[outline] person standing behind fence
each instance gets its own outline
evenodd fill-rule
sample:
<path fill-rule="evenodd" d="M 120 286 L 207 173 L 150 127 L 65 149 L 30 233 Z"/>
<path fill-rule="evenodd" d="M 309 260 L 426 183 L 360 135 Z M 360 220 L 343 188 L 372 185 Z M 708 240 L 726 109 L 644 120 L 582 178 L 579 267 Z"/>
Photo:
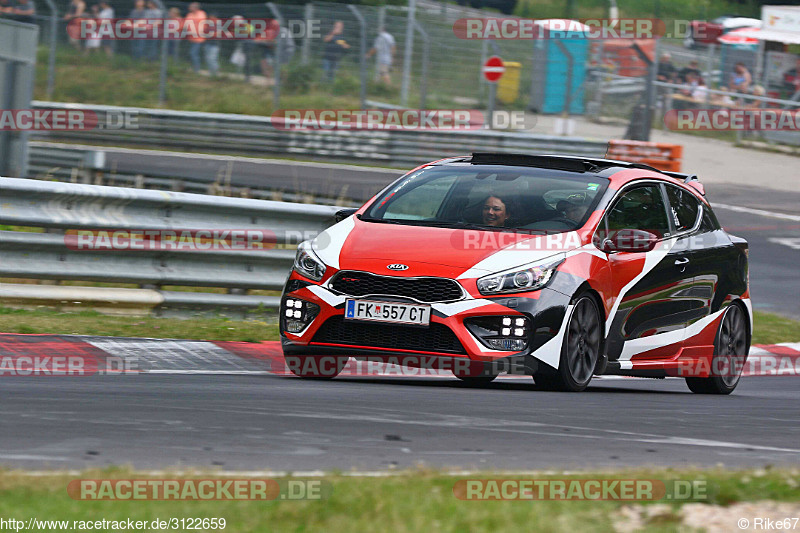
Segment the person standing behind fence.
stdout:
<path fill-rule="evenodd" d="M 100 10 L 98 15 L 100 23 L 106 20 L 109 25 L 115 16 L 115 12 L 108 2 L 104 0 L 99 2 Z M 113 55 L 115 45 L 115 41 L 111 39 L 105 38 L 101 40 L 101 46 L 105 51 L 107 56 L 110 57 Z"/>
<path fill-rule="evenodd" d="M 218 40 L 212 38 L 205 41 L 205 48 L 204 52 L 206 64 L 211 77 L 216 77 L 219 70 L 219 61 L 220 45 Z M 209 21 L 218 21 L 219 19 L 215 13 L 211 13 L 208 18 Z"/>
<path fill-rule="evenodd" d="M 200 22 L 208 18 L 206 14 L 201 8 L 199 2 L 192 2 L 189 6 L 187 15 L 185 19 L 185 24 L 194 26 L 186 31 L 194 35 L 188 37 L 190 44 L 189 54 L 194 72 L 199 72 L 201 67 L 201 54 L 204 45 L 205 39 L 198 35 L 200 28 Z"/>
<path fill-rule="evenodd" d="M 146 25 L 146 5 L 144 0 L 136 0 L 134 4 L 134 9 L 130 12 L 129 17 L 134 27 L 141 27 Z M 145 41 L 141 39 L 132 39 L 132 54 L 135 59 L 140 59 L 144 57 L 146 48 Z"/>
<path fill-rule="evenodd" d="M 323 59 L 323 69 L 325 81 L 331 82 L 334 80 L 339 61 L 351 46 L 343 39 L 344 25 L 342 21 L 335 21 L 333 28 L 324 38 L 325 45 Z"/>
<path fill-rule="evenodd" d="M 12 6 L 7 12 L 13 20 L 20 22 L 31 24 L 35 24 L 36 9 L 33 0 L 17 0 L 16 6 Z"/>
<path fill-rule="evenodd" d="M 86 8 L 86 3 L 82 0 L 71 0 L 69 9 L 63 18 L 67 23 L 67 32 L 70 44 L 79 50 L 81 47 L 81 41 L 79 36 L 80 32 L 80 19 L 85 18 Z"/>
<path fill-rule="evenodd" d="M 731 91 L 741 93 L 749 93 L 752 80 L 751 75 L 743 63 L 736 63 L 734 70 L 731 76 L 730 87 Z"/>
<path fill-rule="evenodd" d="M 87 55 L 92 54 L 100 49 L 101 43 L 101 39 L 99 36 L 100 12 L 100 8 L 98 4 L 93 4 L 90 8 L 90 18 L 94 18 L 94 26 L 90 26 L 91 29 L 86 36 L 84 54 Z"/>
<path fill-rule="evenodd" d="M 369 58 L 373 55 L 377 54 L 376 61 L 376 69 L 375 80 L 382 79 L 385 85 L 391 85 L 390 71 L 393 63 L 396 46 L 395 40 L 392 35 L 387 32 L 384 27 L 380 27 L 372 48 L 367 52 L 366 57 Z"/>
<path fill-rule="evenodd" d="M 160 39 L 149 39 L 145 41 L 145 59 L 154 61 L 158 58 L 158 54 Z M 163 13 L 154 2 L 151 0 L 147 2 L 147 7 L 145 11 L 145 16 L 148 20 L 148 26 L 153 26 L 153 19 L 163 19 Z"/>
<path fill-rule="evenodd" d="M 174 21 L 173 23 L 178 30 L 178 31 L 182 31 L 183 27 L 183 18 L 180 9 L 176 7 L 171 7 L 168 12 L 168 19 Z M 178 55 L 178 48 L 179 40 L 175 39 L 170 39 L 167 44 L 168 50 L 168 55 L 176 59 Z"/>

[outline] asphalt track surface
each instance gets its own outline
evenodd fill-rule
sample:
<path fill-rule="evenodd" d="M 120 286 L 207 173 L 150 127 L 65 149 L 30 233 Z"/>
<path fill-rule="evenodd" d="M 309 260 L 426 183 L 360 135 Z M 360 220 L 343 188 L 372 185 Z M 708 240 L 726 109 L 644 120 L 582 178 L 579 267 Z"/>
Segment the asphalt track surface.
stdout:
<path fill-rule="evenodd" d="M 420 465 L 460 469 L 557 469 L 657 465 L 740 466 L 800 463 L 800 412 L 797 408 L 800 382 L 797 377 L 746 377 L 731 397 L 691 395 L 682 380 L 600 379 L 581 395 L 538 391 L 531 381 L 502 381 L 483 389 L 468 388 L 453 378 L 340 378 L 326 383 L 272 375 L 140 375 L 136 376 L 3 378 L 0 383 L 3 399 L 0 438 L 0 465 L 30 469 L 87 467 L 126 463 L 138 468 L 207 467 L 231 470 L 305 471 L 314 470 L 382 470 Z M 724 227 L 750 241 L 752 299 L 756 308 L 800 317 L 799 250 L 785 243 L 799 238 L 800 193 L 717 185 L 708 189 L 711 203 L 729 206 L 715 209 Z M 358 175 L 364 186 L 378 188 L 377 176 Z"/>
<path fill-rule="evenodd" d="M 203 467 L 234 471 L 385 470 L 423 465 L 448 469 L 537 469 L 604 468 L 636 465 L 717 466 L 735 467 L 800 463 L 800 412 L 797 408 L 798 382 L 797 377 L 746 377 L 731 397 L 691 395 L 681 379 L 655 380 L 613 379 L 596 381 L 585 393 L 575 394 L 540 391 L 528 380 L 496 383 L 485 389 L 470 389 L 453 378 L 344 378 L 323 382 L 276 376 L 143 375 L 122 377 L 19 378 L 3 379 L 3 430 L 0 434 L 0 464 L 10 467 L 38 469 L 72 469 L 120 464 L 146 469 L 172 467 Z"/>

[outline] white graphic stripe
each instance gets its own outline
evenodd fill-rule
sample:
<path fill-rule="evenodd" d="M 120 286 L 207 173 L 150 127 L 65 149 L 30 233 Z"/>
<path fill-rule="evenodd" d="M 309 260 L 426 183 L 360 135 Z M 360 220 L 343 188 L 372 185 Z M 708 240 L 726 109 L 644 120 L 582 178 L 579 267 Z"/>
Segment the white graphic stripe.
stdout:
<path fill-rule="evenodd" d="M 606 337 L 608 335 L 619 306 L 626 294 L 645 276 L 663 260 L 674 246 L 678 239 L 670 239 L 663 242 L 652 251 L 645 253 L 645 263 L 640 273 L 632 280 L 622 288 L 608 316 L 606 323 Z"/>
<path fill-rule="evenodd" d="M 706 327 L 718 318 L 724 313 L 727 308 L 725 308 L 701 319 L 689 326 L 689 327 L 636 339 L 625 341 L 619 361 L 629 361 L 632 356 L 654 349 L 683 342 L 683 340 L 698 334 Z"/>
<path fill-rule="evenodd" d="M 347 238 L 355 226 L 354 216 L 351 216 L 329 228 L 315 238 L 312 242 L 312 246 L 314 251 L 325 264 L 333 267 L 339 270 L 340 260 L 340 252 Z"/>

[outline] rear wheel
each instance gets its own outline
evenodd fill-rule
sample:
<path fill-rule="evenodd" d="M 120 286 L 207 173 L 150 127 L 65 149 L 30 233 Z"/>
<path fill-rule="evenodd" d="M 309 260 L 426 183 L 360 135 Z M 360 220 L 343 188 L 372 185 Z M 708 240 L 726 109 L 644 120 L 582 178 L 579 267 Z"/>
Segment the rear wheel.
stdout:
<path fill-rule="evenodd" d="M 692 377 L 686 377 L 686 383 L 692 392 L 700 394 L 730 394 L 736 387 L 740 379 L 744 361 L 749 351 L 749 336 L 746 314 L 737 303 L 729 306 L 724 315 L 716 336 L 715 351 L 711 366 L 711 376 L 706 378 Z"/>
<path fill-rule="evenodd" d="M 285 355 L 285 361 L 287 366 L 292 373 L 299 377 L 313 379 L 331 379 L 337 376 L 344 369 L 349 357 L 335 356 L 288 355 Z"/>
<path fill-rule="evenodd" d="M 602 334 L 602 327 L 599 312 L 595 300 L 587 295 L 583 295 L 575 303 L 566 330 L 562 345 L 561 355 L 558 370 L 541 370 L 533 374 L 536 384 L 543 388 L 577 392 L 585 390 L 592 378 L 600 353 Z"/>

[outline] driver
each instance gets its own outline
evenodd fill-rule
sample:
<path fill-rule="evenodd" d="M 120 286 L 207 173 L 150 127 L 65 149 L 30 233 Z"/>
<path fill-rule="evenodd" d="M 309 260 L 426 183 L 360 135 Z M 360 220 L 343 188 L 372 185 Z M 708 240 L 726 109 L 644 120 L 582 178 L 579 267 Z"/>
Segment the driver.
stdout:
<path fill-rule="evenodd" d="M 587 207 L 581 200 L 569 198 L 571 199 L 560 200 L 556 206 L 557 210 L 562 212 L 566 219 L 576 223 L 580 222 L 583 218 L 587 210 Z"/>
<path fill-rule="evenodd" d="M 511 216 L 510 207 L 508 203 L 505 199 L 498 195 L 490 195 L 485 199 L 482 210 L 482 220 L 484 225 L 499 227 L 503 227 Z"/>

